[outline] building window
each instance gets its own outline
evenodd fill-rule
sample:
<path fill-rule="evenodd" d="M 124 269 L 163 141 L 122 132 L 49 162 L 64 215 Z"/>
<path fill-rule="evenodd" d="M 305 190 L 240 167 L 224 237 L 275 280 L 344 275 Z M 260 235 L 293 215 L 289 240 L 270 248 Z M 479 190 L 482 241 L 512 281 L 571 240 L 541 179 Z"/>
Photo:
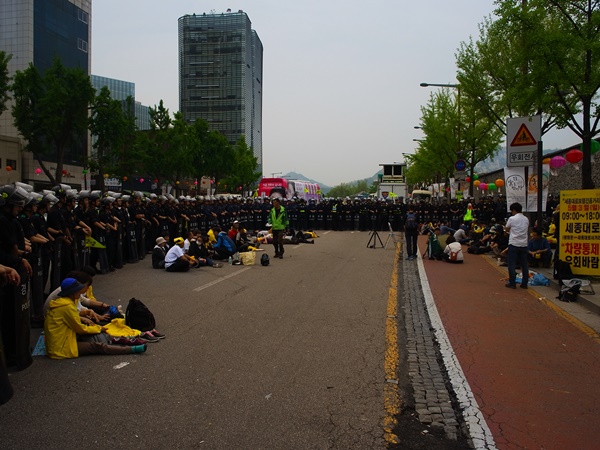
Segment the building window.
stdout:
<path fill-rule="evenodd" d="M 88 42 L 80 38 L 78 38 L 78 49 L 86 53 L 88 52 Z"/>
<path fill-rule="evenodd" d="M 16 170 L 17 168 L 17 161 L 15 160 L 7 159 L 6 161 L 6 165 L 7 167 L 10 166 L 12 170 Z"/>
<path fill-rule="evenodd" d="M 83 22 L 83 23 L 88 24 L 88 13 L 80 9 L 78 9 L 78 19 Z"/>

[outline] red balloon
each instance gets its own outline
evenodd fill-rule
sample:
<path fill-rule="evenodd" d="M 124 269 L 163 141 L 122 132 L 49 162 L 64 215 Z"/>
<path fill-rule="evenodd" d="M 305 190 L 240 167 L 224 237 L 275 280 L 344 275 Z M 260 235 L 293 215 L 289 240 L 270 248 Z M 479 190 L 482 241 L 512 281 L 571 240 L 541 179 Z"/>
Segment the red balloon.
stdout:
<path fill-rule="evenodd" d="M 63 175 L 66 175 L 67 174 L 67 170 L 65 169 L 63 169 L 62 172 Z"/>
<path fill-rule="evenodd" d="M 471 179 L 468 175 L 465 179 L 466 182 L 469 183 Z"/>
<path fill-rule="evenodd" d="M 572 149 L 567 152 L 565 156 L 565 157 L 569 163 L 575 164 L 579 162 L 583 159 L 583 152 L 577 149 Z"/>
<path fill-rule="evenodd" d="M 10 166 L 6 166 L 6 171 L 10 172 L 11 170 L 12 172 L 12 167 Z"/>

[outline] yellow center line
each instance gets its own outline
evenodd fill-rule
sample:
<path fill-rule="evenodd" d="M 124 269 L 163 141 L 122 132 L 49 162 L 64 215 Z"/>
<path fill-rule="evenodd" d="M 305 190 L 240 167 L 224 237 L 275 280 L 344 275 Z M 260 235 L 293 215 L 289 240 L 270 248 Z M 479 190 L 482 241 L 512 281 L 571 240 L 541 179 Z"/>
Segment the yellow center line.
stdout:
<path fill-rule="evenodd" d="M 393 431 L 397 424 L 396 416 L 400 413 L 400 398 L 398 384 L 398 365 L 399 359 L 398 348 L 397 303 L 398 287 L 398 265 L 401 254 L 401 245 L 396 245 L 396 249 L 393 268 L 388 295 L 386 327 L 386 340 L 385 363 L 384 365 L 386 382 L 384 386 L 384 403 L 386 414 L 383 420 L 384 435 L 386 442 L 395 444 L 399 442 L 398 438 Z"/>

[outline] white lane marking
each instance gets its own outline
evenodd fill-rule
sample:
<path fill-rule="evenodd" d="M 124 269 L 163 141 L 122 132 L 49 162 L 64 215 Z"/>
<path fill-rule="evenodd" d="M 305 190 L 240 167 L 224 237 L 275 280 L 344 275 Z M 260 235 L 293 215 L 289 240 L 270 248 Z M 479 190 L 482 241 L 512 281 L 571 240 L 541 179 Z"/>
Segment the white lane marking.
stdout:
<path fill-rule="evenodd" d="M 252 268 L 249 266 L 236 271 L 236 272 L 230 274 L 201 286 L 194 289 L 192 290 L 197 292 L 200 291 L 217 284 L 227 279 L 238 275 Z"/>
<path fill-rule="evenodd" d="M 444 327 L 435 303 L 426 274 L 422 259 L 419 254 L 418 265 L 420 278 L 427 309 L 435 335 L 440 347 L 440 351 L 450 379 L 465 420 L 474 449 L 479 450 L 497 450 L 493 436 L 478 405 L 463 371 L 455 354 Z"/>

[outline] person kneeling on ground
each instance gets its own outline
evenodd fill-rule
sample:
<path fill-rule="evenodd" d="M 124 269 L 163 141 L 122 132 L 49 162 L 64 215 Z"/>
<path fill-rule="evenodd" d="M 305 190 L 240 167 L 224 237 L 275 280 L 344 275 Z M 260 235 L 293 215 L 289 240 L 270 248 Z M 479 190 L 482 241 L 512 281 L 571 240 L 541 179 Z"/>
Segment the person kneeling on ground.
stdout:
<path fill-rule="evenodd" d="M 463 263 L 464 259 L 464 256 L 462 251 L 462 247 L 460 243 L 455 241 L 454 236 L 449 236 L 446 241 L 447 244 L 444 250 L 443 258 L 446 262 L 455 263 Z"/>
<path fill-rule="evenodd" d="M 146 344 L 134 346 L 107 345 L 109 339 L 103 332 L 105 328 L 98 325 L 84 325 L 81 321 L 77 309 L 76 304 L 81 294 L 85 292 L 86 285 L 79 283 L 75 278 L 65 278 L 61 284 L 61 290 L 58 297 L 50 302 L 49 309 L 44 321 L 44 330 L 47 356 L 53 359 L 66 359 L 91 354 L 123 354 L 142 353 L 146 351 Z"/>
<path fill-rule="evenodd" d="M 221 227 L 214 227 L 215 232 L 218 233 L 216 237 L 216 241 L 213 245 L 213 249 L 215 252 L 214 259 L 226 259 L 231 256 L 232 257 L 237 251 L 235 244 L 225 231 L 221 231 Z"/>

